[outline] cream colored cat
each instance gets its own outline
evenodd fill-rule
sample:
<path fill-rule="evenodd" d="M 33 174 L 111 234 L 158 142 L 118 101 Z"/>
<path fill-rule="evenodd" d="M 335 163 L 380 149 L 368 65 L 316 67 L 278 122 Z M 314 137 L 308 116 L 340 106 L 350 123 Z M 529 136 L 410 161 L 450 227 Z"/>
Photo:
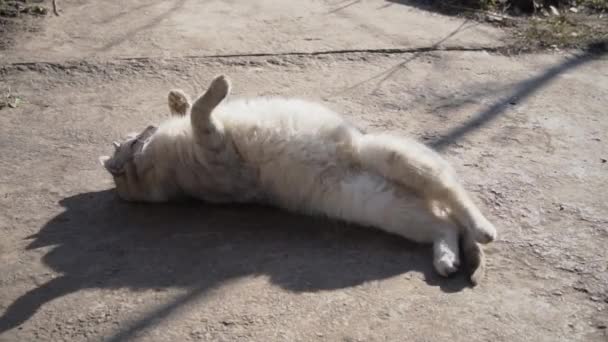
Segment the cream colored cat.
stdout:
<path fill-rule="evenodd" d="M 433 244 L 435 270 L 446 277 L 460 266 L 459 247 L 463 247 L 463 255 L 473 283 L 478 281 L 483 264 L 483 255 L 478 243 L 489 243 L 496 238 L 496 229 L 482 214 L 458 181 L 452 168 L 436 152 L 412 140 L 384 134 L 366 134 L 353 127 L 337 114 L 318 104 L 295 99 L 259 98 L 224 101 L 229 93 L 230 84 L 223 75 L 213 80 L 208 90 L 191 105 L 185 94 L 177 90 L 169 92 L 169 106 L 173 116 L 158 127 L 151 126 L 121 144 L 117 143 L 114 156 L 100 158 L 104 166 L 113 175 L 119 197 L 131 201 L 162 202 L 183 197 L 192 197 L 215 203 L 238 202 L 255 202 L 269 204 L 299 213 L 319 215 L 381 229 L 418 242 Z"/>

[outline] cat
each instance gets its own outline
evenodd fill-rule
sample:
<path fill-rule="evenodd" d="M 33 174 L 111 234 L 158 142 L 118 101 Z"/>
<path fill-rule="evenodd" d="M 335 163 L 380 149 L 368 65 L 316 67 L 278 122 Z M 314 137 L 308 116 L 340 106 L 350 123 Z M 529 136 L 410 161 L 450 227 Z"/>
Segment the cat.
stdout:
<path fill-rule="evenodd" d="M 496 238 L 496 229 L 483 215 L 460 183 L 450 165 L 432 149 L 411 139 L 385 134 L 368 134 L 354 127 L 339 115 L 320 104 L 297 99 L 259 97 L 226 101 L 230 91 L 230 82 L 224 75 L 214 78 L 206 92 L 192 103 L 182 90 L 170 90 L 168 98 L 171 117 L 158 126 L 148 126 L 142 133 L 130 135 L 124 143 L 114 142 L 115 150 L 113 157 L 100 157 L 101 163 L 113 176 L 118 196 L 127 201 L 162 202 L 187 197 L 214 203 L 261 203 L 308 215 L 320 215 L 361 225 L 374 227 L 417 242 L 433 244 L 433 264 L 436 271 L 446 277 L 457 271 L 461 263 L 461 248 L 465 268 L 473 285 L 477 284 L 482 276 L 484 256 L 479 244 L 487 244 Z"/>

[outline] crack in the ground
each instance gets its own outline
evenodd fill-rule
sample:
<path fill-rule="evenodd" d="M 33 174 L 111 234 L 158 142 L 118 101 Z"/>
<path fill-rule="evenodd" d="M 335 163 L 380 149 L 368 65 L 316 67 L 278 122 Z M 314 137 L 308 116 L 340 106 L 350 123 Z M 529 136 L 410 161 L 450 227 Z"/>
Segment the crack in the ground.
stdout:
<path fill-rule="evenodd" d="M 289 52 L 276 52 L 244 53 L 201 55 L 188 55 L 171 57 L 163 56 L 115 57 L 65 60 L 56 62 L 44 61 L 18 62 L 0 63 L 0 78 L 26 71 L 41 73 L 46 73 L 50 72 L 71 74 L 72 72 L 90 74 L 94 73 L 106 75 L 109 79 L 115 75 L 128 76 L 140 74 L 144 72 L 153 72 L 170 69 L 176 72 L 187 72 L 187 68 L 193 64 L 219 64 L 227 66 L 287 66 L 291 65 L 302 67 L 316 58 L 324 59 L 331 55 L 334 61 L 354 61 L 369 62 L 373 59 L 380 58 L 400 58 L 401 54 L 409 58 L 373 78 L 381 78 L 381 82 L 396 70 L 412 60 L 435 53 L 483 52 L 511 56 L 508 46 L 491 47 L 485 46 L 474 47 L 460 46 L 441 46 L 435 44 L 430 46 L 410 48 L 345 49 L 304 52 L 293 51 Z M 595 55 L 604 50 L 586 49 L 586 53 Z"/>
<path fill-rule="evenodd" d="M 105 60 L 106 62 L 117 61 L 144 61 L 167 60 L 206 59 L 240 58 L 261 57 L 287 57 L 291 56 L 298 57 L 333 55 L 364 54 L 382 54 L 386 55 L 399 54 L 409 54 L 439 52 L 481 52 L 500 53 L 505 48 L 501 47 L 465 47 L 461 46 L 441 47 L 432 46 L 430 47 L 406 48 L 389 48 L 367 49 L 344 49 L 304 52 L 297 52 L 299 51 L 271 53 L 272 52 L 250 53 L 219 54 L 209 55 L 188 55 L 177 57 L 162 57 L 158 56 L 154 57 L 122 57 Z M 77 62 L 76 60 L 67 60 L 63 62 L 48 62 L 44 61 L 26 62 L 16 62 L 0 65 L 0 68 L 23 66 L 22 67 L 47 65 L 53 67 L 58 67 L 64 64 L 69 64 Z"/>
<path fill-rule="evenodd" d="M 338 55 L 362 53 L 369 54 L 408 54 L 417 53 L 440 52 L 469 52 L 473 51 L 498 52 L 502 51 L 502 47 L 462 47 L 458 46 L 450 47 L 440 47 L 433 46 L 429 47 L 407 48 L 389 48 L 367 49 L 344 49 L 304 52 L 290 52 L 268 53 L 252 53 L 204 55 L 200 56 L 194 55 L 180 57 L 185 59 L 204 58 L 228 58 L 251 57 L 271 57 L 294 56 L 310 56 L 333 55 Z M 119 59 L 123 60 L 135 60 L 153 58 L 153 57 L 128 57 Z"/>

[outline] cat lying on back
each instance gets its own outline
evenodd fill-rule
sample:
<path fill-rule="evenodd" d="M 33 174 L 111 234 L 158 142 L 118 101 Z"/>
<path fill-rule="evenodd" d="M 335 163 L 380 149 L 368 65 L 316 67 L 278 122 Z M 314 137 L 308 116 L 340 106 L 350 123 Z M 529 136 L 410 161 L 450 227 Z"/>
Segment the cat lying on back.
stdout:
<path fill-rule="evenodd" d="M 482 214 L 457 179 L 453 170 L 436 152 L 410 139 L 382 134 L 365 134 L 347 123 L 341 116 L 318 104 L 295 99 L 261 98 L 225 101 L 230 89 L 229 81 L 222 75 L 213 80 L 208 90 L 192 104 L 183 92 L 176 90 L 169 92 L 169 106 L 173 116 L 158 127 L 149 126 L 142 133 L 129 137 L 125 143 L 115 143 L 115 156 L 99 158 L 113 177 L 119 197 L 129 201 L 163 202 L 184 197 L 192 197 L 213 203 L 252 202 L 269 204 L 299 213 L 319 215 L 381 229 L 418 242 L 433 244 L 435 270 L 444 277 L 456 271 L 461 263 L 459 249 L 463 248 L 464 262 L 474 284 L 479 280 L 483 266 L 483 255 L 478 243 L 489 243 L 496 238 L 496 229 Z"/>

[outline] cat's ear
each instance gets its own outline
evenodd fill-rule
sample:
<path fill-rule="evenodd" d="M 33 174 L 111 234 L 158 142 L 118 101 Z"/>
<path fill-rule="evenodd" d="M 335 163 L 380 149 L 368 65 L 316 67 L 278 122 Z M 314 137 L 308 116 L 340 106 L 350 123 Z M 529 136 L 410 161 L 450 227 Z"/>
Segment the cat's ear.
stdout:
<path fill-rule="evenodd" d="M 148 125 L 145 130 L 137 136 L 137 139 L 145 142 L 146 141 L 158 130 L 158 127 L 153 125 Z"/>
<path fill-rule="evenodd" d="M 189 97 L 182 90 L 174 89 L 169 92 L 168 97 L 168 104 L 171 114 L 175 116 L 183 116 L 187 114 L 191 106 L 191 102 Z"/>
<path fill-rule="evenodd" d="M 145 152 L 150 141 L 151 141 L 151 137 L 155 134 L 158 129 L 156 126 L 150 125 L 138 136 L 138 140 L 142 141 L 144 145 L 139 145 L 138 150 L 134 151 L 133 158 L 136 167 L 135 170 L 136 173 L 141 173 L 145 172 L 153 166 L 154 161 L 153 154 L 148 154 Z"/>

